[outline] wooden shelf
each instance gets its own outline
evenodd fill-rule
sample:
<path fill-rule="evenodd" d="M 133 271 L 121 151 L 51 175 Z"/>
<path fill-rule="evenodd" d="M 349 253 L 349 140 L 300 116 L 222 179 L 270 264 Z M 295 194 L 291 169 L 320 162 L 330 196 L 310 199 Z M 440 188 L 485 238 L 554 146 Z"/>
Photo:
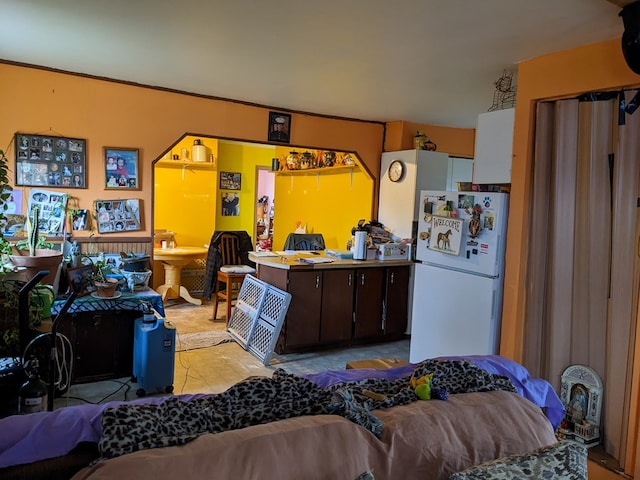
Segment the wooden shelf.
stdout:
<path fill-rule="evenodd" d="M 170 168 L 191 168 L 196 169 L 215 170 L 216 167 L 214 163 L 208 162 L 197 162 L 186 160 L 159 160 L 156 164 L 156 166 Z"/>
<path fill-rule="evenodd" d="M 283 170 L 275 172 L 276 175 L 294 175 L 317 174 L 343 173 L 347 170 L 352 171 L 359 168 L 357 165 L 342 165 L 338 166 L 317 168 L 313 168 L 296 170 Z"/>

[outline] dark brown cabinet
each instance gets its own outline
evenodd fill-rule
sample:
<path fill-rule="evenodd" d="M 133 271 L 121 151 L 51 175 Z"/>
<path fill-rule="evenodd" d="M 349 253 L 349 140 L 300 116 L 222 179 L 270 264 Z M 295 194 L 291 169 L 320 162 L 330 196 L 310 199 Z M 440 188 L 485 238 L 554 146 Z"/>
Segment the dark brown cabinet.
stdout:
<path fill-rule="evenodd" d="M 407 327 L 408 311 L 408 295 L 410 275 L 409 267 L 387 267 L 385 274 L 385 293 L 383 303 L 383 322 L 382 326 L 384 335 L 394 338 L 401 338 L 405 333 Z"/>
<path fill-rule="evenodd" d="M 294 268 L 283 268 L 258 262 L 257 277 L 274 286 L 290 293 L 292 297 L 276 348 L 276 353 L 287 353 L 312 350 L 319 347 L 338 346 L 395 339 L 403 337 L 407 325 L 409 265 L 386 266 L 379 263 L 363 268 L 361 263 L 347 263 L 339 268 L 333 263 L 330 268 L 298 267 Z"/>
<path fill-rule="evenodd" d="M 320 341 L 320 316 L 322 301 L 322 272 L 305 271 L 301 272 L 290 272 L 289 277 L 288 290 L 294 300 L 290 302 L 287 318 L 296 319 L 286 323 L 285 333 L 287 347 L 306 347 L 312 345 L 317 345 Z"/>
<path fill-rule="evenodd" d="M 382 320 L 384 281 L 384 268 L 365 268 L 356 270 L 356 279 L 357 277 L 356 289 L 354 339 L 363 339 L 376 337 L 380 337 L 383 333 L 382 326 Z"/>
<path fill-rule="evenodd" d="M 66 336 L 70 341 L 73 351 L 73 364 L 72 383 L 79 383 L 130 376 L 132 372 L 133 356 L 133 336 L 135 320 L 141 316 L 141 312 L 128 310 L 116 310 L 114 311 L 92 311 L 67 314 L 60 322 L 58 331 Z"/>
<path fill-rule="evenodd" d="M 352 339 L 354 291 L 354 270 L 349 269 L 345 270 L 326 270 L 322 273 L 323 277 L 321 322 L 320 343 L 325 344 L 336 344 L 347 343 Z"/>

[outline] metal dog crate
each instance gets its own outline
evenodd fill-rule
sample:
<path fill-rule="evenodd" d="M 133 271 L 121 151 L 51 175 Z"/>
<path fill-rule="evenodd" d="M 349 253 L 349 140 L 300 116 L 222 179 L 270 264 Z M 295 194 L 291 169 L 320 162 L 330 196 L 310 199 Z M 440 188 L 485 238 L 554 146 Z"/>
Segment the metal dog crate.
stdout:
<path fill-rule="evenodd" d="M 291 298 L 290 294 L 278 289 L 267 283 L 256 278 L 251 275 L 247 275 L 242 284 L 234 310 L 227 327 L 227 331 L 236 341 L 257 358 L 261 360 L 265 366 L 269 365 Z"/>

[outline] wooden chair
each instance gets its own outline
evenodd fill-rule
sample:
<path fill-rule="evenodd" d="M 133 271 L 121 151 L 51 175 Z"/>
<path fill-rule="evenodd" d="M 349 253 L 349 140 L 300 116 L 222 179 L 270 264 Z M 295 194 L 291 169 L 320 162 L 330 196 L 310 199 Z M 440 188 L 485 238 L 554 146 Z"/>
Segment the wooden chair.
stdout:
<path fill-rule="evenodd" d="M 226 322 L 228 325 L 231 315 L 232 301 L 236 299 L 245 276 L 252 273 L 255 273 L 255 269 L 247 265 L 241 264 L 238 252 L 239 240 L 237 236 L 232 234 L 222 234 L 220 238 L 219 248 L 221 253 L 222 264 L 217 273 L 213 297 L 213 319 L 216 320 L 218 301 L 219 298 L 226 301 Z M 221 284 L 224 284 L 224 290 L 221 289 Z"/>

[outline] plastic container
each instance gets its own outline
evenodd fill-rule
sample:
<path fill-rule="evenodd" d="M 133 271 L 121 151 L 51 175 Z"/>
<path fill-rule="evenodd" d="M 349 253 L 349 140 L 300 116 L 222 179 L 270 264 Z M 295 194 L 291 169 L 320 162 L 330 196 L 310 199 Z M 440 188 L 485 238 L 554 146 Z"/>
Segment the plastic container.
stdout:
<path fill-rule="evenodd" d="M 355 238 L 353 252 L 353 260 L 366 260 L 367 256 L 367 242 L 368 232 L 365 230 L 359 230 L 354 233 Z"/>
<path fill-rule="evenodd" d="M 191 155 L 192 161 L 197 162 L 207 162 L 208 158 L 207 153 L 207 149 L 205 145 L 203 145 L 200 139 L 195 139 L 192 148 Z"/>
<path fill-rule="evenodd" d="M 133 374 L 132 380 L 137 382 L 139 388 L 135 392 L 140 397 L 149 393 L 162 392 L 171 393 L 173 389 L 175 354 L 175 345 L 176 333 L 175 326 L 161 317 L 157 316 L 150 309 L 143 311 L 141 317 L 135 320 L 134 331 Z"/>

